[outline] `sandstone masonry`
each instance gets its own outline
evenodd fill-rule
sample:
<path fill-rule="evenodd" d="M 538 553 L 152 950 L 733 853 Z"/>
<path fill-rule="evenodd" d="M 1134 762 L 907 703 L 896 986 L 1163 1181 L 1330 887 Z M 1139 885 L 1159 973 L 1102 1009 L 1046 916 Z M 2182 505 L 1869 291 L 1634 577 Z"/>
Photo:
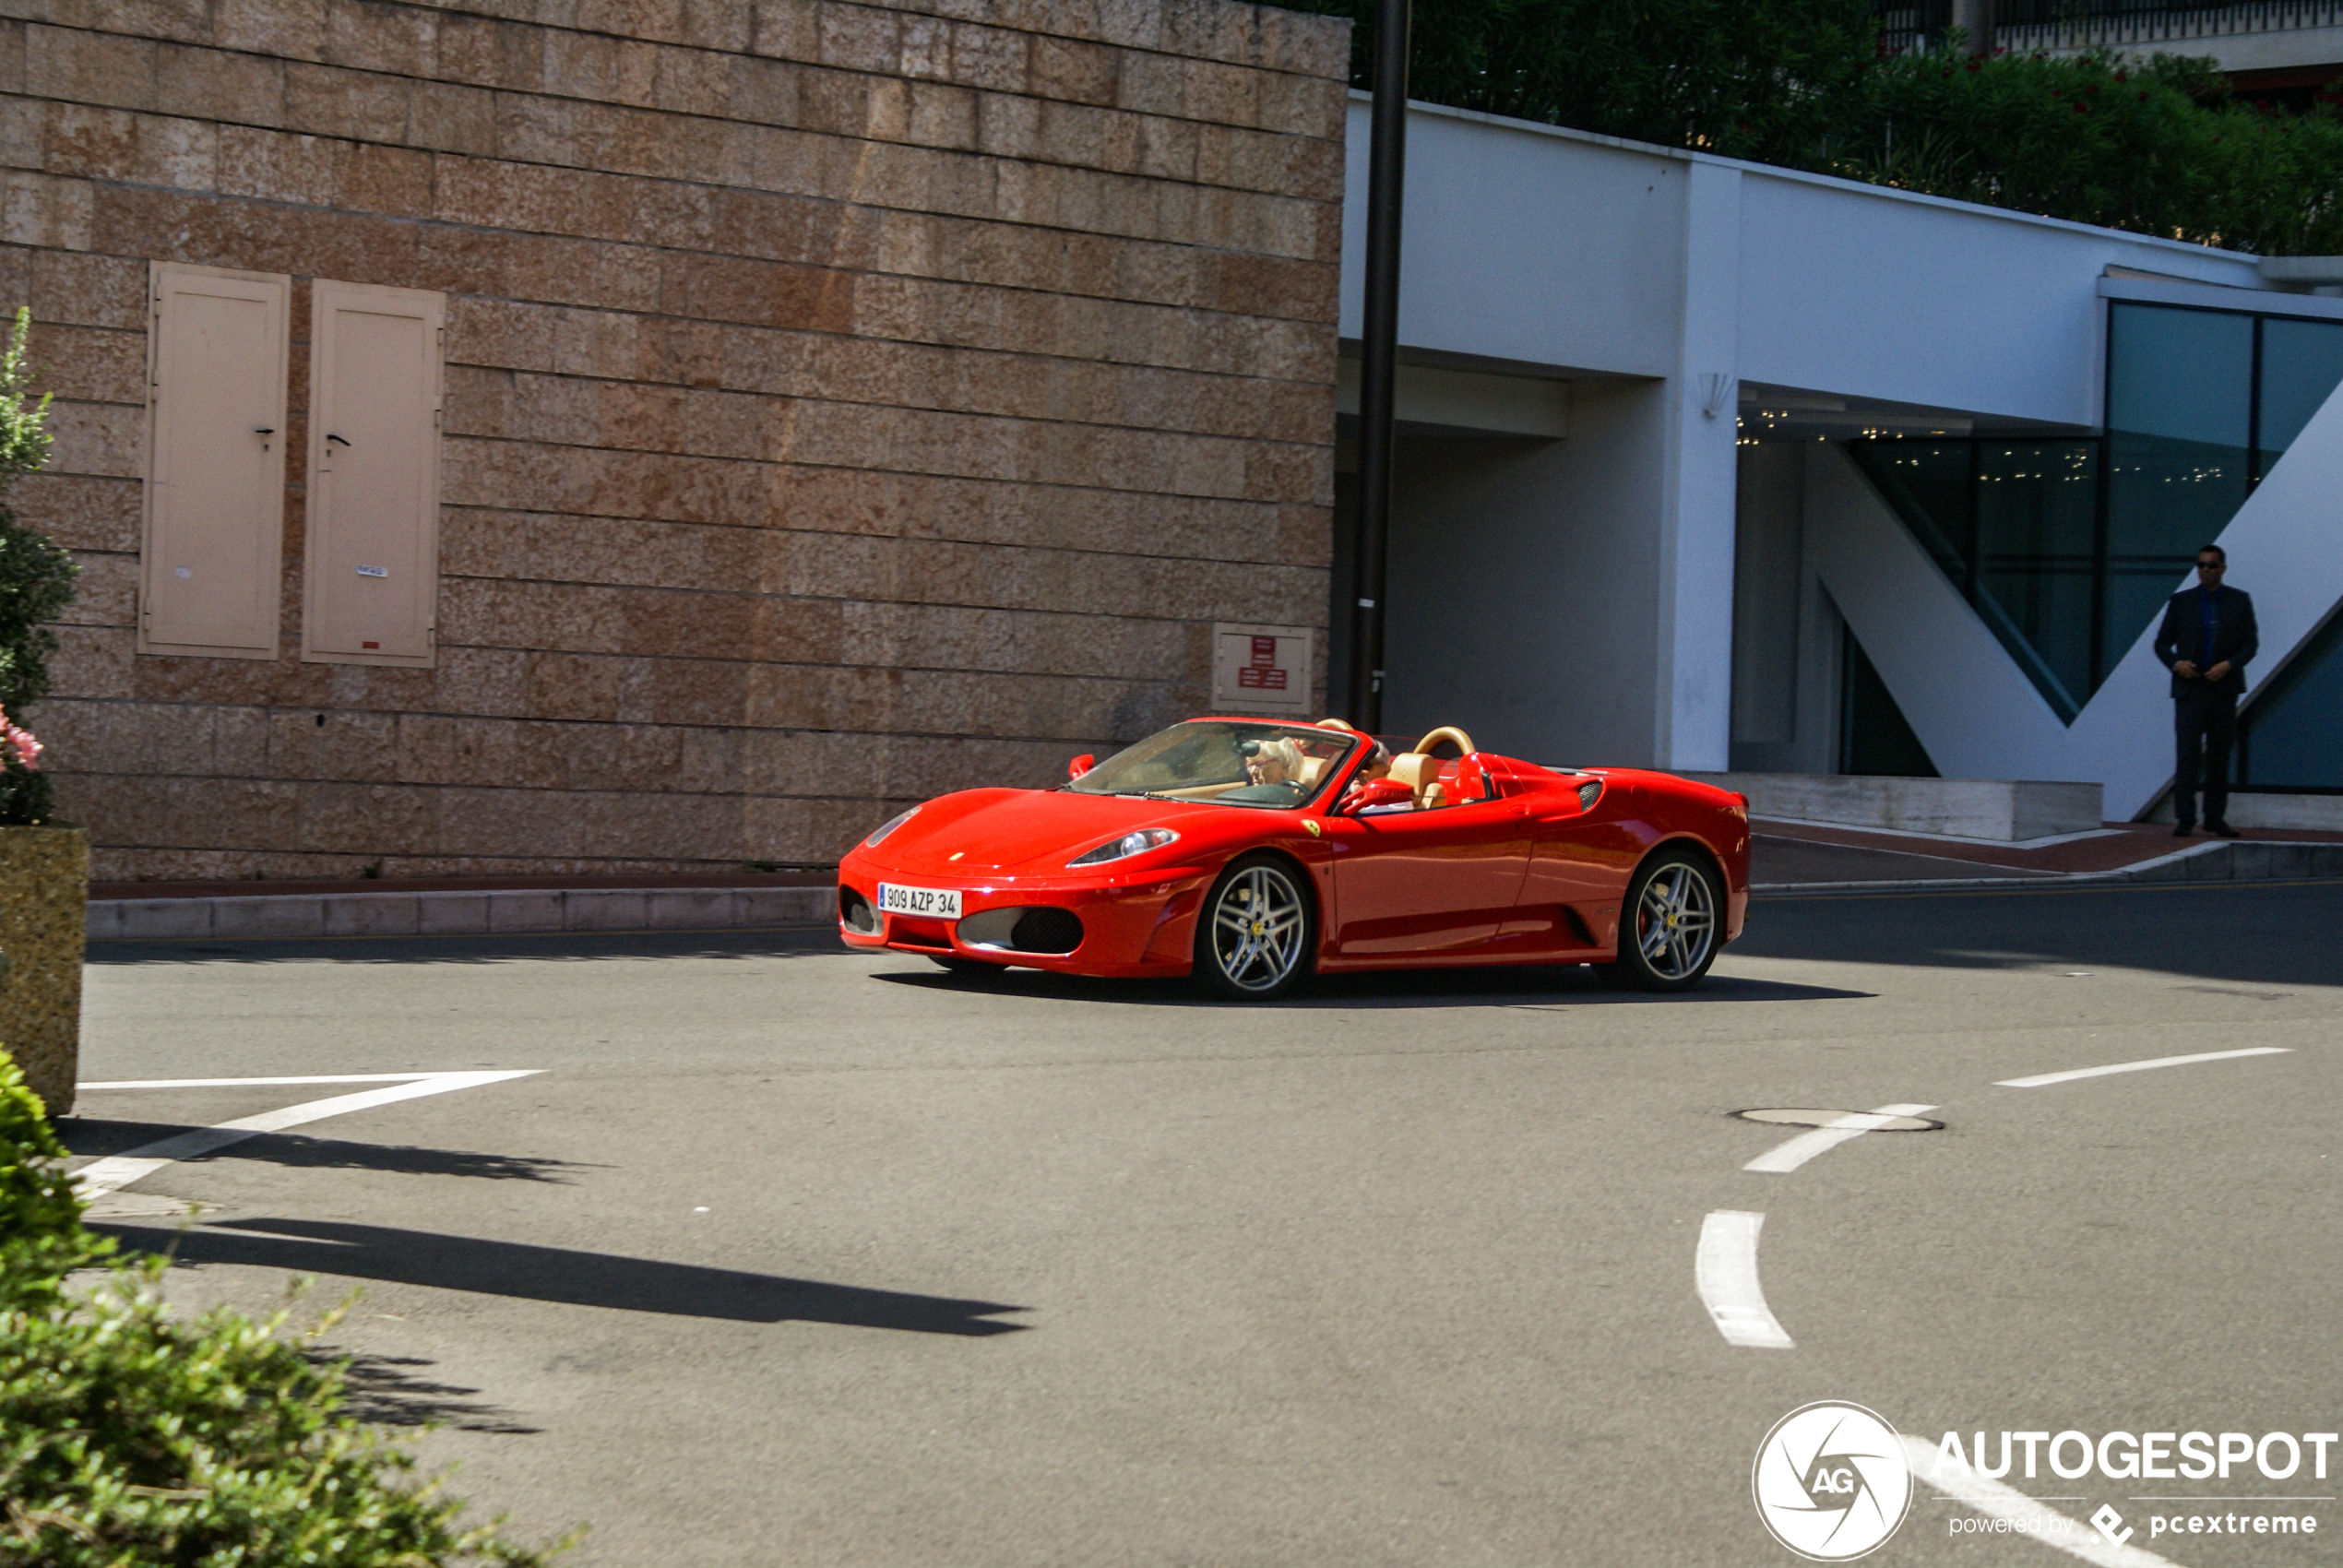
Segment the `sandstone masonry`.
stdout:
<path fill-rule="evenodd" d="M 1219 0 L 6 0 L 0 28 L 0 303 L 30 303 L 58 438 L 52 468 L 16 491 L 18 511 L 75 549 L 86 568 L 52 697 L 31 715 L 57 768 L 61 814 L 89 826 L 99 878 L 342 875 L 378 860 L 387 875 L 693 869 L 745 862 L 826 863 L 900 803 L 976 782 L 1031 783 L 1207 704 L 1212 621 L 1326 624 L 1347 23 Z M 150 261 L 293 276 L 281 647 L 275 662 L 136 652 Z M 299 661 L 311 279 L 440 291 L 447 295 L 437 665 L 422 670 Z"/>

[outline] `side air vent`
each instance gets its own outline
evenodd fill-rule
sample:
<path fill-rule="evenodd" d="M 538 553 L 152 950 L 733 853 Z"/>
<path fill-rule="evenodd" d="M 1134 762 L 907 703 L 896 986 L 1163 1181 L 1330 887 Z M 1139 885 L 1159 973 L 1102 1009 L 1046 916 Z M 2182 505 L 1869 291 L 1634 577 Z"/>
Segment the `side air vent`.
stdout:
<path fill-rule="evenodd" d="M 956 928 L 959 941 L 969 945 L 1027 953 L 1058 955 L 1073 952 L 1082 942 L 1085 931 L 1078 917 L 1069 910 L 1054 907 L 1009 907 L 985 910 L 962 920 Z"/>
<path fill-rule="evenodd" d="M 879 921 L 874 909 L 866 898 L 851 887 L 841 885 L 838 892 L 839 919 L 848 928 L 862 933 L 875 933 L 879 928 Z"/>

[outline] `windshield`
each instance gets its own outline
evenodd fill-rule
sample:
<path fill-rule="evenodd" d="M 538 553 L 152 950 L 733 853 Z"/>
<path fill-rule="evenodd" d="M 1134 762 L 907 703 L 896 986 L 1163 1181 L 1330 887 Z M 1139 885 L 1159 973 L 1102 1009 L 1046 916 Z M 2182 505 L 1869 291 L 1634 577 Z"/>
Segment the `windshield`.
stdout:
<path fill-rule="evenodd" d="M 1314 800 L 1339 772 L 1359 738 L 1350 731 L 1263 722 L 1197 720 L 1172 726 L 1112 756 L 1064 788 L 1074 792 L 1112 795 L 1138 795 L 1269 808 L 1291 808 Z"/>

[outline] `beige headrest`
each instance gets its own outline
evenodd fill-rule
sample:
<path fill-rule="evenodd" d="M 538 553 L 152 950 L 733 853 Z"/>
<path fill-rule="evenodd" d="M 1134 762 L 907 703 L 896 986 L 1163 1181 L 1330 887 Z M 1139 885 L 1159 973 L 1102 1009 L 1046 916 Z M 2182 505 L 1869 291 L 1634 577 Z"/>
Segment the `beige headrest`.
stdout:
<path fill-rule="evenodd" d="M 1439 760 L 1429 755 L 1416 753 L 1408 753 L 1394 758 L 1388 777 L 1420 794 L 1438 780 Z"/>

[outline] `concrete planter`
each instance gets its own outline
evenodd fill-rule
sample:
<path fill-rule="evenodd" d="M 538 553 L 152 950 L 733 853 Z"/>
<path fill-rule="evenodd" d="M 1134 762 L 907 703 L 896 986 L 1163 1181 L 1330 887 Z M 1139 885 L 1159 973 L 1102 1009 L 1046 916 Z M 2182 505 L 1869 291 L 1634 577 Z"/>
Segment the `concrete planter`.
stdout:
<path fill-rule="evenodd" d="M 0 827 L 0 952 L 7 961 L 0 978 L 0 1040 L 54 1117 L 72 1110 L 77 1074 L 81 990 L 89 853 L 86 829 L 64 826 Z"/>

